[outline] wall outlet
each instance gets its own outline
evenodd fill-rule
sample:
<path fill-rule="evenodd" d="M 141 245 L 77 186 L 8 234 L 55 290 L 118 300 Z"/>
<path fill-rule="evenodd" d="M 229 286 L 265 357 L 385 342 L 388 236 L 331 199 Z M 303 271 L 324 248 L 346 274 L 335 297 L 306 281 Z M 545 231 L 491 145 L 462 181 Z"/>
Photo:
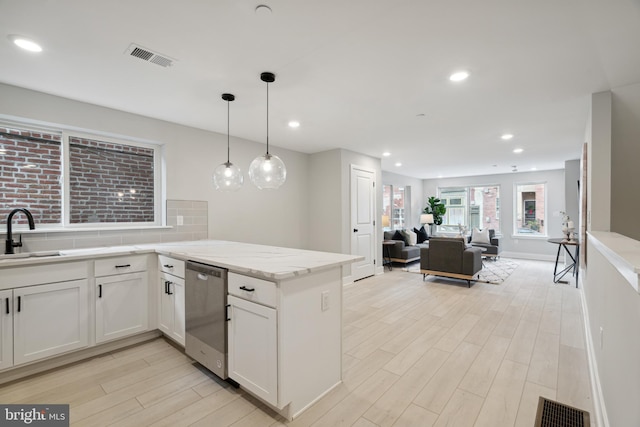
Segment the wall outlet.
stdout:
<path fill-rule="evenodd" d="M 179 226 L 184 225 L 184 217 L 182 215 L 178 215 L 177 218 L 177 225 Z"/>
<path fill-rule="evenodd" d="M 321 305 L 322 311 L 325 311 L 329 309 L 329 291 L 323 291 L 321 294 Z"/>

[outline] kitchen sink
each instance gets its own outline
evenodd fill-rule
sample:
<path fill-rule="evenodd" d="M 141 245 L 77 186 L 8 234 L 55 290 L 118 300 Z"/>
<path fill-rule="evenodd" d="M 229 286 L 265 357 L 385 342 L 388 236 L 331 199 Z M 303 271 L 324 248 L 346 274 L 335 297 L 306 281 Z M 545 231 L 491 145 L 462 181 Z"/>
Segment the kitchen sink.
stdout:
<path fill-rule="evenodd" d="M 61 256 L 60 251 L 39 251 L 37 252 L 27 252 L 12 254 L 0 254 L 0 261 L 4 260 L 17 259 L 30 258 L 39 257 L 37 258 L 50 257 Z"/>

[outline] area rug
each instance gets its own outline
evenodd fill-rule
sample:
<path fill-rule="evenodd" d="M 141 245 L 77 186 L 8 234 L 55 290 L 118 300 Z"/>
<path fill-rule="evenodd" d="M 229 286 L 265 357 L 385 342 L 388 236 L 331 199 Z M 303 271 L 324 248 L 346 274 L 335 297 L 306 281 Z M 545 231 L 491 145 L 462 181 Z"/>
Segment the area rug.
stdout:
<path fill-rule="evenodd" d="M 495 261 L 488 259 L 483 260 L 483 269 L 478 273 L 478 277 L 475 281 L 493 284 L 497 285 L 503 283 L 512 273 L 518 266 L 518 263 L 510 259 L 504 258 L 500 258 Z M 420 267 L 419 262 L 405 269 L 405 271 L 416 273 L 420 273 Z"/>

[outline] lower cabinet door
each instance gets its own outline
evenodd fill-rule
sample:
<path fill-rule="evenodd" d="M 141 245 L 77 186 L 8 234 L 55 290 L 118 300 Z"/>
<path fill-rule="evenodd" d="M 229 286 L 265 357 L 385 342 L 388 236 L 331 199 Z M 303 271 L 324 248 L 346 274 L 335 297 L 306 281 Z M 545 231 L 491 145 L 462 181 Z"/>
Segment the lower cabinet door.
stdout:
<path fill-rule="evenodd" d="M 278 406 L 277 387 L 277 310 L 229 295 L 227 300 L 230 307 L 230 320 L 228 324 L 228 371 L 229 377 L 237 382 L 244 388 L 250 391 L 260 398 L 274 406 Z"/>
<path fill-rule="evenodd" d="M 148 329 L 148 294 L 146 273 L 131 273 L 127 274 L 98 278 L 96 280 L 96 342 L 98 343 L 128 336 Z"/>
<path fill-rule="evenodd" d="M 185 347 L 185 298 L 184 279 L 166 274 L 167 273 L 160 273 L 160 281 L 159 283 L 161 288 L 160 297 L 159 324 L 159 329 L 172 339 L 181 345 Z"/>
<path fill-rule="evenodd" d="M 169 288 L 173 298 L 173 328 L 170 335 L 174 340 L 183 346 L 185 346 L 185 284 L 183 279 L 178 278 L 174 278 L 170 284 Z"/>
<path fill-rule="evenodd" d="M 19 288 L 13 290 L 14 361 L 15 365 L 32 361 L 88 346 L 88 283 L 86 279 Z"/>
<path fill-rule="evenodd" d="M 5 290 L 0 292 L 0 370 L 2 370 L 13 366 L 13 290 Z"/>
<path fill-rule="evenodd" d="M 160 290 L 160 299 L 159 322 L 159 329 L 163 332 L 168 335 L 172 333 L 174 321 L 173 317 L 174 315 L 174 299 L 170 293 L 169 289 L 170 281 L 162 272 L 159 280 Z"/>

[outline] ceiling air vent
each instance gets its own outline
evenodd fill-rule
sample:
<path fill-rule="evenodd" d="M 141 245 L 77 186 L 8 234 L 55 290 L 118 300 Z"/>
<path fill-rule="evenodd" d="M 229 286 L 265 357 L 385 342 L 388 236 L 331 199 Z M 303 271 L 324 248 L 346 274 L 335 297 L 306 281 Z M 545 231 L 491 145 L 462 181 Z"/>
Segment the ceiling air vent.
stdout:
<path fill-rule="evenodd" d="M 165 55 L 152 51 L 148 49 L 132 43 L 127 49 L 125 53 L 129 55 L 160 66 L 164 67 L 168 67 L 172 66 L 175 60 Z"/>

